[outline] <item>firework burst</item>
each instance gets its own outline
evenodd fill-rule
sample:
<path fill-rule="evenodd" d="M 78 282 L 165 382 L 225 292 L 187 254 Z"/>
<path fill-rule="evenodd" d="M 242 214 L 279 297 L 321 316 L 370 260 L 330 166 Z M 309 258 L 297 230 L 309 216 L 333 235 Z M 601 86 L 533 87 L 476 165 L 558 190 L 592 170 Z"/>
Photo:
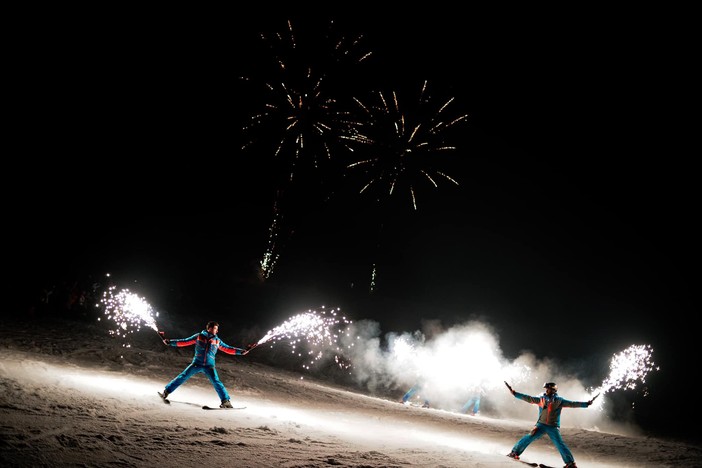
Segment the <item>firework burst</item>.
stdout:
<path fill-rule="evenodd" d="M 347 325 L 353 323 L 337 313 L 339 309 L 328 311 L 324 310 L 320 312 L 312 310 L 295 315 L 271 330 L 257 342 L 257 346 L 271 341 L 271 346 L 277 342 L 284 341 L 290 346 L 292 353 L 301 357 L 306 354 L 310 361 L 303 363 L 303 368 L 308 369 L 325 356 L 327 350 L 335 353 L 334 360 L 340 368 L 347 368 L 351 365 L 340 355 L 344 351 L 339 341 L 342 335 L 348 334 Z"/>
<path fill-rule="evenodd" d="M 268 66 L 256 66 L 256 76 L 242 78 L 252 88 L 246 95 L 257 101 L 243 130 L 244 140 L 241 150 L 259 155 L 271 156 L 271 163 L 264 166 L 272 176 L 275 194 L 273 219 L 269 228 L 268 246 L 260 262 L 263 280 L 272 275 L 282 247 L 291 235 L 298 220 L 293 212 L 325 197 L 316 195 L 330 190 L 329 177 L 343 172 L 343 162 L 336 162 L 336 153 L 351 151 L 349 136 L 357 134 L 361 123 L 353 119 L 351 114 L 338 100 L 348 92 L 348 79 L 357 65 L 367 60 L 371 53 L 364 49 L 362 35 L 349 38 L 338 34 L 333 21 L 329 22 L 325 31 L 320 31 L 314 26 L 296 29 L 289 20 L 285 31 L 261 35 L 261 43 L 270 59 Z"/>
<path fill-rule="evenodd" d="M 348 136 L 357 150 L 354 154 L 361 158 L 346 165 L 348 173 L 354 175 L 359 194 L 366 195 L 376 202 L 378 231 L 374 248 L 378 256 L 381 248 L 385 216 L 382 212 L 389 209 L 391 201 L 393 207 L 410 206 L 417 211 L 417 193 L 425 187 L 438 188 L 441 181 L 456 185 L 460 183 L 445 170 L 458 148 L 450 142 L 453 130 L 467 122 L 468 115 L 453 116 L 451 111 L 454 97 L 441 102 L 433 99 L 428 91 L 428 82 L 424 81 L 417 98 L 401 100 L 397 91 L 388 93 L 376 92 L 366 102 L 354 97 L 359 113 L 358 120 L 364 123 L 357 133 Z M 369 291 L 373 293 L 377 286 L 380 268 L 378 262 L 373 262 Z"/>
<path fill-rule="evenodd" d="M 278 167 L 291 183 L 298 172 L 320 169 L 324 162 L 331 160 L 335 149 L 348 149 L 347 135 L 354 133 L 360 123 L 352 119 L 350 113 L 341 109 L 337 97 L 345 91 L 339 80 L 346 78 L 351 68 L 367 59 L 372 54 L 362 50 L 362 36 L 349 39 L 336 34 L 333 21 L 329 23 L 327 31 L 320 35 L 314 33 L 298 34 L 289 20 L 285 32 L 261 36 L 271 56 L 271 67 L 262 72 L 268 76 L 245 79 L 253 84 L 262 85 L 263 102 L 250 118 L 249 124 L 244 127 L 244 133 L 251 136 L 243 144 L 243 149 L 247 149 L 258 141 L 276 141 L 272 153 Z"/>
<path fill-rule="evenodd" d="M 396 91 L 387 94 L 377 92 L 373 101 L 365 103 L 358 99 L 354 99 L 362 112 L 364 124 L 362 129 L 351 137 L 354 142 L 362 145 L 363 153 L 368 156 L 363 159 L 349 164 L 347 168 L 355 171 L 362 170 L 366 180 L 359 193 L 372 192 L 374 188 L 380 199 L 403 193 L 407 195 L 414 209 L 417 210 L 416 191 L 422 185 L 437 188 L 440 180 L 447 181 L 458 186 L 458 181 L 439 168 L 442 155 L 454 152 L 457 148 L 448 141 L 448 130 L 467 121 L 467 114 L 454 117 L 449 116 L 449 109 L 454 97 L 436 105 L 427 91 L 426 80 L 416 101 L 401 102 Z"/>
<path fill-rule="evenodd" d="M 103 292 L 103 295 L 98 306 L 102 305 L 104 308 L 104 314 L 108 320 L 115 322 L 116 327 L 109 330 L 109 333 L 114 336 L 125 338 L 130 334 L 139 331 L 144 327 L 150 328 L 158 333 L 158 328 L 156 324 L 156 318 L 158 314 L 146 300 L 136 294 L 131 292 L 127 289 L 123 289 L 115 293 L 116 287 L 113 285 Z M 126 343 L 125 347 L 130 347 Z"/>

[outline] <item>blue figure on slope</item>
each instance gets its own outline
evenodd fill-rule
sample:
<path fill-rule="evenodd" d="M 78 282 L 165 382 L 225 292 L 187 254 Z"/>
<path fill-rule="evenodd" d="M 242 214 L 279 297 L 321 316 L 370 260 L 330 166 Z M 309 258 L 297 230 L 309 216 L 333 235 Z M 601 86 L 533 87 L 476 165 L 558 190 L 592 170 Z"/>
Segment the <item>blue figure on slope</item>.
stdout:
<path fill-rule="evenodd" d="M 469 414 L 475 417 L 479 413 L 481 396 L 480 392 L 475 392 L 477 393 L 473 394 L 463 406 L 460 412 L 464 414 Z"/>
<path fill-rule="evenodd" d="M 410 404 L 410 401 L 416 393 L 422 389 L 422 384 L 415 384 L 404 394 L 401 400 L 401 403 L 406 404 Z M 429 400 L 425 399 L 422 405 L 422 407 L 426 408 L 430 407 Z"/>

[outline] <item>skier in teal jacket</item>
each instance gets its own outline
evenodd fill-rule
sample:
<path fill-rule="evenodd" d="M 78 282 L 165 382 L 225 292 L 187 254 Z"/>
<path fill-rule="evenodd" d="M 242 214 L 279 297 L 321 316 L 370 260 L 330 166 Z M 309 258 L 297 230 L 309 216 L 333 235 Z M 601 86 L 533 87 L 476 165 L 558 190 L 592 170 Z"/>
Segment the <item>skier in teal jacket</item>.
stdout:
<path fill-rule="evenodd" d="M 560 416 L 562 408 L 588 408 L 592 403 L 594 398 L 586 402 L 571 401 L 560 397 L 557 393 L 557 384 L 553 382 L 544 383 L 545 393 L 540 396 L 530 396 L 515 391 L 505 382 L 510 392 L 517 398 L 532 404 L 537 404 L 539 408 L 539 414 L 535 427 L 515 444 L 508 456 L 517 459 L 532 442 L 547 434 L 558 450 L 563 460 L 566 464 L 564 468 L 577 468 L 573 455 L 563 440 L 560 433 Z"/>
<path fill-rule="evenodd" d="M 223 342 L 217 335 L 219 328 L 219 324 L 213 320 L 206 324 L 206 329 L 187 338 L 179 339 L 163 339 L 164 344 L 174 347 L 183 347 L 195 345 L 195 350 L 193 360 L 181 373 L 165 386 L 164 392 L 160 394 L 164 400 L 181 385 L 194 375 L 201 372 L 208 377 L 215 389 L 221 401 L 220 408 L 232 408 L 229 395 L 224 385 L 219 378 L 215 366 L 215 357 L 218 350 L 231 355 L 246 355 L 250 350 L 230 346 Z"/>

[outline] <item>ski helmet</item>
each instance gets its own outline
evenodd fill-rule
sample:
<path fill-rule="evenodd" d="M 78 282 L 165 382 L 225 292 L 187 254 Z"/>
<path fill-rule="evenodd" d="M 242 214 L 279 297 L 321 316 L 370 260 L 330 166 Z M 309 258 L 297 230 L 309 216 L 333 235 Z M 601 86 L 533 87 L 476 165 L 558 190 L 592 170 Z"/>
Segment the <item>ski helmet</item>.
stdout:
<path fill-rule="evenodd" d="M 548 388 L 555 390 L 553 391 L 557 391 L 558 390 L 557 385 L 555 382 L 548 382 L 544 384 L 543 388 L 550 389 Z"/>

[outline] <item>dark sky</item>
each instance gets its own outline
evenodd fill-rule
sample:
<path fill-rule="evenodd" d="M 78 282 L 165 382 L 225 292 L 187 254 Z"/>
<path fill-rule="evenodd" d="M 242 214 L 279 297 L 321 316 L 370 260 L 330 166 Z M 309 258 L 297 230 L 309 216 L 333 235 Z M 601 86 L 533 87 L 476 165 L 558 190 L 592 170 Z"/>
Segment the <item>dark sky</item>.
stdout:
<path fill-rule="evenodd" d="M 606 357 L 634 343 L 653 345 L 658 359 L 684 376 L 682 362 L 690 352 L 698 319 L 690 268 L 698 264 L 696 182 L 688 135 L 692 127 L 687 114 L 691 76 L 689 31 L 678 14 L 649 11 L 448 11 L 391 12 L 348 11 L 333 17 L 343 35 L 361 35 L 374 56 L 361 76 L 340 87 L 340 93 L 364 86 L 414 91 L 426 79 L 438 95 L 456 98 L 456 108 L 471 116 L 460 140 L 460 158 L 452 168 L 460 184 L 419 191 L 419 210 L 389 203 L 379 208 L 364 198 L 343 194 L 324 204 L 310 191 L 294 209 L 294 233 L 286 240 L 273 277 L 261 283 L 255 267 L 265 249 L 277 181 L 269 153 L 241 151 L 242 127 L 258 102 L 238 78 L 262 75 L 267 69 L 259 34 L 285 30 L 287 18 L 307 32 L 322 23 L 299 11 L 271 16 L 182 11 L 50 12 L 22 15 L 16 41 L 16 163 L 5 175 L 18 186 L 4 197 L 13 226 L 10 249 L 19 281 L 17 295 L 23 300 L 50 283 L 113 272 L 115 279 L 142 290 L 157 308 L 201 322 L 215 316 L 243 325 L 270 328 L 302 309 L 337 305 L 353 318 L 380 321 L 384 332 L 421 329 L 423 320 L 440 320 L 448 325 L 479 317 L 497 327 L 507 354 L 530 348 L 540 355 L 571 360 Z M 379 266 L 375 292 L 368 289 L 372 264 Z"/>

